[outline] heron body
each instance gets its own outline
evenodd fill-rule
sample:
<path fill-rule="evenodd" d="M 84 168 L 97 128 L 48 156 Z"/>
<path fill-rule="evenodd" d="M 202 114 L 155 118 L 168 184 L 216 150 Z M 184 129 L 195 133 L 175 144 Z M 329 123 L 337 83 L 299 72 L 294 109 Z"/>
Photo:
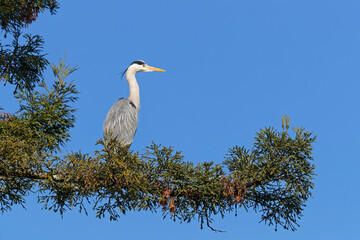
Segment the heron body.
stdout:
<path fill-rule="evenodd" d="M 104 133 L 109 130 L 112 134 L 112 137 L 114 137 L 126 145 L 130 145 L 132 142 L 137 129 L 138 119 L 137 114 L 138 116 L 138 110 L 135 106 L 133 102 L 128 99 L 121 98 L 111 107 L 104 122 Z"/>
<path fill-rule="evenodd" d="M 124 71 L 129 87 L 129 95 L 128 99 L 121 98 L 112 106 L 108 113 L 104 122 L 103 127 L 104 135 L 108 132 L 112 134 L 112 136 L 125 145 L 131 145 L 132 142 L 137 129 L 138 119 L 138 112 L 140 108 L 140 97 L 139 86 L 135 77 L 136 72 L 165 71 L 161 69 L 148 66 L 144 61 L 139 60 L 134 62 Z"/>

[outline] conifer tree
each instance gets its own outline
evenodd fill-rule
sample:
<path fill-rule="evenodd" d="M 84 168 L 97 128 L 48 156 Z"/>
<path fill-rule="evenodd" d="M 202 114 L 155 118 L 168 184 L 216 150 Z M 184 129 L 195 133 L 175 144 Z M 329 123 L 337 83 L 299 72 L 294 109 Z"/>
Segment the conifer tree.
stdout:
<path fill-rule="evenodd" d="M 55 77 L 50 85 L 43 78 L 43 73 L 49 63 L 43 50 L 44 41 L 42 37 L 37 35 L 22 35 L 20 30 L 35 21 L 40 13 L 49 10 L 53 15 L 60 6 L 56 0 L 0 0 L 0 24 L 3 38 L 0 43 L 0 78 L 3 83 L 14 85 L 14 97 L 20 101 L 19 112 L 15 114 L 5 113 L 7 109 L 0 111 L 0 210 L 4 213 L 10 210 L 12 206 L 19 204 L 25 206 L 27 195 L 36 193 L 40 204 L 45 208 L 61 214 L 74 208 L 86 213 L 92 208 L 98 218 L 108 217 L 112 220 L 117 220 L 121 215 L 129 211 L 149 210 L 154 212 L 161 210 L 165 217 L 182 222 L 199 221 L 201 226 L 205 225 L 216 231 L 212 226 L 213 217 L 218 214 L 224 217 L 227 212 L 237 212 L 238 208 L 252 209 L 260 214 L 260 219 L 267 224 L 294 230 L 298 227 L 298 221 L 314 186 L 313 180 L 315 166 L 312 161 L 312 145 L 317 138 L 303 128 L 293 128 L 290 133 L 290 118 L 285 115 L 282 119 L 282 129 L 279 131 L 272 127 L 266 127 L 257 133 L 251 150 L 240 146 L 230 148 L 222 163 L 205 162 L 196 164 L 184 160 L 184 156 L 178 150 L 153 143 L 142 153 L 130 150 L 108 136 L 96 142 L 102 149 L 91 154 L 78 152 L 61 155 L 61 148 L 70 138 L 69 130 L 75 125 L 74 109 L 71 104 L 76 101 L 78 92 L 73 81 L 66 80 L 77 68 L 66 64 L 62 58 L 58 65 L 50 64 Z M 12 44 L 3 44 L 3 39 L 12 37 Z M 25 38 L 25 44 L 18 43 L 20 38 Z M 5 108 L 7 103 L 0 103 Z"/>

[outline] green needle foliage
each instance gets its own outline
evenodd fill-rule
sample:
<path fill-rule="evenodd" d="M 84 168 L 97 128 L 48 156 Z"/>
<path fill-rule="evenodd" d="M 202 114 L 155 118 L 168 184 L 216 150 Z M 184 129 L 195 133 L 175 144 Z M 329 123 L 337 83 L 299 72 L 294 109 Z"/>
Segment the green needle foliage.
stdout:
<path fill-rule="evenodd" d="M 56 67 L 52 66 L 57 78 L 54 83 L 52 88 L 48 88 L 45 83 L 41 83 L 42 92 L 35 91 L 31 92 L 24 89 L 14 96 L 21 101 L 19 115 L 1 114 L 0 129 L 0 190 L 0 209 L 3 211 L 8 210 L 14 204 L 20 204 L 24 203 L 24 197 L 37 184 L 31 180 L 44 177 L 44 167 L 52 165 L 52 153 L 58 150 L 63 143 L 69 140 L 69 129 L 73 126 L 75 119 L 73 114 L 74 110 L 68 103 L 74 101 L 78 98 L 73 95 L 78 93 L 73 83 L 66 83 L 63 76 L 58 72 Z M 66 77 L 69 74 L 75 69 L 61 64 L 57 67 L 62 67 Z M 20 177 L 25 174 L 30 179 L 25 179 L 17 177 L 20 173 Z"/>
<path fill-rule="evenodd" d="M 0 80 L 4 82 L 4 84 L 9 83 L 16 86 L 15 93 L 17 89 L 25 89 L 29 91 L 33 90 L 36 84 L 40 82 L 43 78 L 43 72 L 48 64 L 48 60 L 45 58 L 45 54 L 42 53 L 44 41 L 41 37 L 37 35 L 33 36 L 25 33 L 24 38 L 26 43 L 22 45 L 18 42 L 21 34 L 19 31 L 14 34 L 14 38 L 11 45 L 2 45 L 0 42 Z"/>
<path fill-rule="evenodd" d="M 50 89 L 44 81 L 39 85 L 43 91 L 30 91 L 26 89 L 23 89 L 14 96 L 19 99 L 20 105 L 20 114 L 22 120 L 26 120 L 40 133 L 44 135 L 43 141 L 45 141 L 48 150 L 60 150 L 60 147 L 70 138 L 69 129 L 74 126 L 75 118 L 73 114 L 75 110 L 68 104 L 77 100 L 76 94 L 78 93 L 73 82 L 67 83 L 65 82 L 65 78 L 77 69 L 77 67 L 72 68 L 70 65 L 65 65 L 64 60 L 61 60 L 58 66 L 52 64 L 51 67 L 56 78 L 51 89 Z"/>
<path fill-rule="evenodd" d="M 56 0 L 0 0 L 0 24 L 2 32 L 6 38 L 8 33 L 12 35 L 12 44 L 4 44 L 2 38 L 0 44 L 0 81 L 11 84 L 16 86 L 15 91 L 22 89 L 33 90 L 37 83 L 41 82 L 43 78 L 43 72 L 48 64 L 48 60 L 45 58 L 45 54 L 42 53 L 44 42 L 43 38 L 38 35 L 25 34 L 24 37 L 25 42 L 23 45 L 20 40 L 21 33 L 21 29 L 28 26 L 31 23 L 37 19 L 39 13 L 43 12 L 48 9 L 50 10 L 51 14 L 55 14 L 59 6 Z"/>
<path fill-rule="evenodd" d="M 31 23 L 37 19 L 39 13 L 43 12 L 48 9 L 50 10 L 51 14 L 55 14 L 59 6 L 58 2 L 54 0 L 0 0 L 0 22 L 1 28 L 5 33 L 13 33 L 17 32 L 19 28 L 27 27 Z"/>
<path fill-rule="evenodd" d="M 112 220 L 116 220 L 129 211 L 162 211 L 163 217 L 183 222 L 199 221 L 201 228 L 205 225 L 215 231 L 219 231 L 212 227 L 213 218 L 217 215 L 223 217 L 229 212 L 237 213 L 238 208 L 252 209 L 260 214 L 260 220 L 266 224 L 293 230 L 299 226 L 297 221 L 302 217 L 302 212 L 314 186 L 313 180 L 315 166 L 312 162 L 312 145 L 317 138 L 303 128 L 295 128 L 290 132 L 290 117 L 284 116 L 282 120 L 282 130 L 278 131 L 272 127 L 267 127 L 257 132 L 252 149 L 236 146 L 229 149 L 222 164 L 207 162 L 195 164 L 185 160 L 180 151 L 153 143 L 143 152 L 134 152 L 108 136 L 98 141 L 99 150 L 92 153 L 72 152 L 60 156 L 61 148 L 70 138 L 69 132 L 75 122 L 73 102 L 77 100 L 78 92 L 74 83 L 65 79 L 78 68 L 67 65 L 63 59 L 56 65 L 51 65 L 55 78 L 50 88 L 43 79 L 43 72 L 48 63 L 42 51 L 43 41 L 40 36 L 25 35 L 25 45 L 19 45 L 20 29 L 35 20 L 38 13 L 48 9 L 53 13 L 58 6 L 57 2 L 44 0 L 32 1 L 0 0 L 0 24 L 4 32 L 13 34 L 13 42 L 11 46 L 0 44 L 0 76 L 2 81 L 14 85 L 16 90 L 14 96 L 19 100 L 20 108 L 17 114 L 0 112 L 0 209 L 2 213 L 9 211 L 13 205 L 26 205 L 26 195 L 37 194 L 39 203 L 46 209 L 64 214 L 66 210 L 76 209 L 87 214 L 92 209 L 98 218 L 108 217 Z"/>
<path fill-rule="evenodd" d="M 99 140 L 97 144 L 103 147 L 92 154 L 84 154 L 80 152 L 71 153 L 61 156 L 54 154 L 64 142 L 69 140 L 69 130 L 74 124 L 73 108 L 69 104 L 76 100 L 77 91 L 73 82 L 67 83 L 64 79 L 76 69 L 64 64 L 63 59 L 58 66 L 51 65 L 56 78 L 51 89 L 44 83 L 40 84 L 41 91 L 28 92 L 24 90 L 15 95 L 21 102 L 19 116 L 5 115 L 0 123 L 0 209 L 4 212 L 11 209 L 14 204 L 25 205 L 25 196 L 32 192 L 38 193 L 39 202 L 45 208 L 62 214 L 66 211 L 76 208 L 87 213 L 89 208 L 94 210 L 99 218 L 109 216 L 111 220 L 117 220 L 121 215 L 129 211 L 149 210 L 155 212 L 161 209 L 164 216 L 182 222 L 189 222 L 196 220 L 216 231 L 211 225 L 214 216 L 218 214 L 224 218 L 226 212 L 236 212 L 238 208 L 253 209 L 261 213 L 261 220 L 270 225 L 280 226 L 294 230 L 313 188 L 314 165 L 312 163 L 312 144 L 315 140 L 312 134 L 302 129 L 294 128 L 294 137 L 288 133 L 289 125 L 289 118 L 283 117 L 283 128 L 280 132 L 270 127 L 260 131 L 251 150 L 236 146 L 230 149 L 223 163 L 203 162 L 196 165 L 190 162 L 184 161 L 184 156 L 170 147 L 163 147 L 154 143 L 146 149 L 145 153 L 133 152 L 115 140 L 105 136 L 105 140 Z"/>
<path fill-rule="evenodd" d="M 254 146 L 251 151 L 237 146 L 231 149 L 224 163 L 228 168 L 230 172 L 230 176 L 237 181 L 243 188 L 242 192 L 244 199 L 242 203 L 246 209 L 251 208 L 262 213 L 261 221 L 271 224 L 279 225 L 295 230 L 296 225 L 296 219 L 299 218 L 307 200 L 311 195 L 311 191 L 314 187 L 313 180 L 315 165 L 311 163 L 312 157 L 312 144 L 316 138 L 302 128 L 293 128 L 295 135 L 293 139 L 288 135 L 289 122 L 289 118 L 285 116 L 283 118 L 287 123 L 282 132 L 278 132 L 271 127 L 268 127 L 256 134 Z"/>

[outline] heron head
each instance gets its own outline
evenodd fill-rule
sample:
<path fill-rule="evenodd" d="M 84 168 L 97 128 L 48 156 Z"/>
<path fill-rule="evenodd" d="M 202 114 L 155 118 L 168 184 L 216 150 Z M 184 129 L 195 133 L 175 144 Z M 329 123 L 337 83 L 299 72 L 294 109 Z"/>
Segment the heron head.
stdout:
<path fill-rule="evenodd" d="M 123 72 L 123 76 L 127 71 L 133 71 L 134 73 L 139 72 L 148 72 L 157 71 L 164 72 L 165 70 L 149 66 L 143 61 L 141 60 L 137 60 L 133 62 L 132 62 L 128 68 Z"/>

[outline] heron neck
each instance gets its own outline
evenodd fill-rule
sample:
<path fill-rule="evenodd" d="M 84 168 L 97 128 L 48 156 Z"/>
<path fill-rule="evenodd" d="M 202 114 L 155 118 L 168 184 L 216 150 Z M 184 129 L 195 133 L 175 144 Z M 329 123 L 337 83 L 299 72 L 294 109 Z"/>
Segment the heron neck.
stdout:
<path fill-rule="evenodd" d="M 128 99 L 132 102 L 133 102 L 136 107 L 137 110 L 139 110 L 140 106 L 140 99 L 139 86 L 135 77 L 135 71 L 127 71 L 126 76 L 129 86 L 129 95 Z"/>

